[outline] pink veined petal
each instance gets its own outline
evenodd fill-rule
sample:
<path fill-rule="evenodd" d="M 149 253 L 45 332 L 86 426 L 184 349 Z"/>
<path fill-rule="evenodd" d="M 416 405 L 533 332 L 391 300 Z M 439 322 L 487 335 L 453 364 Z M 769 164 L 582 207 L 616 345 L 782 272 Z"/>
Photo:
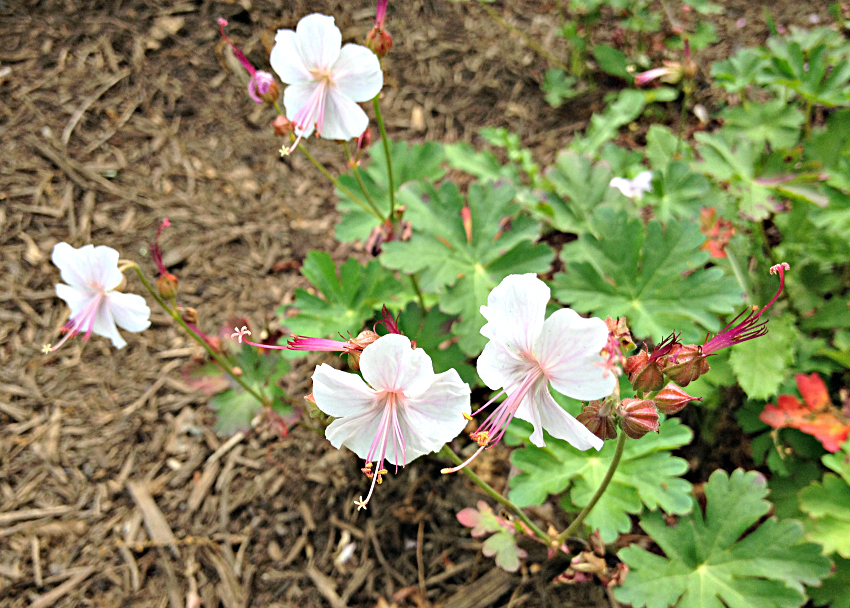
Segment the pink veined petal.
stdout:
<path fill-rule="evenodd" d="M 607 343 L 608 331 L 604 322 L 597 318 L 584 319 L 568 307 L 555 312 L 546 320 L 533 348 L 534 355 L 555 389 L 560 392 L 575 399 L 586 400 L 604 398 L 612 393 L 617 382 L 616 376 L 602 367 L 603 359 L 599 353 Z"/>
<path fill-rule="evenodd" d="M 483 382 L 490 388 L 494 390 L 504 388 L 512 390 L 520 384 L 534 364 L 516 354 L 513 350 L 507 348 L 499 342 L 491 340 L 486 345 L 476 363 L 477 371 Z"/>
<path fill-rule="evenodd" d="M 88 274 L 85 263 L 86 256 L 83 250 L 93 249 L 93 245 L 88 245 L 80 249 L 76 249 L 64 242 L 60 242 L 55 245 L 52 252 L 51 259 L 54 265 L 59 268 L 62 280 L 72 287 L 89 289 Z"/>
<path fill-rule="evenodd" d="M 403 406 L 399 408 L 399 420 L 406 443 L 406 453 L 407 463 L 419 456 L 439 450 L 442 446 L 456 437 L 464 430 L 467 421 L 462 414 L 470 414 L 470 387 L 462 381 L 455 369 L 446 372 L 436 375 L 434 381 L 429 388 L 418 397 L 407 399 Z"/>
<path fill-rule="evenodd" d="M 295 123 L 296 117 L 300 118 L 305 113 L 310 113 L 304 131 L 296 127 L 296 134 L 308 138 L 314 130 L 317 112 L 315 106 L 320 96 L 320 88 L 326 85 L 317 81 L 308 81 L 289 85 L 284 92 L 284 104 L 287 118 Z"/>
<path fill-rule="evenodd" d="M 335 417 L 352 416 L 377 407 L 378 399 L 374 390 L 367 386 L 360 377 L 355 374 L 340 371 L 326 364 L 318 365 L 313 375 L 313 396 L 319 409 L 325 413 Z"/>
<path fill-rule="evenodd" d="M 383 85 L 383 75 L 378 57 L 366 47 L 354 44 L 346 44 L 341 50 L 339 56 L 331 69 L 333 81 L 340 93 L 355 102 L 364 102 L 373 99 L 380 91 Z"/>
<path fill-rule="evenodd" d="M 285 84 L 293 84 L 305 81 L 312 81 L 313 77 L 304 62 L 298 37 L 293 30 L 278 30 L 275 39 L 275 44 L 270 55 L 270 63 L 273 69 Z"/>
<path fill-rule="evenodd" d="M 543 325 L 546 305 L 550 297 L 549 287 L 534 274 L 508 275 L 501 283 L 490 292 L 487 305 L 481 307 L 481 313 L 488 321 L 481 330 L 481 335 L 502 343 L 518 353 L 529 352 Z"/>
<path fill-rule="evenodd" d="M 602 447 L 603 442 L 574 418 L 561 408 L 550 394 L 548 384 L 544 378 L 531 390 L 522 402 L 516 412 L 515 417 L 528 421 L 533 425 L 534 431 L 530 437 L 531 442 L 538 447 L 545 447 L 544 430 L 554 437 L 565 440 L 578 449 L 586 450 L 592 447 L 598 450 Z"/>
<path fill-rule="evenodd" d="M 111 339 L 113 346 L 121 350 L 127 343 L 120 334 L 117 327 L 106 298 L 104 297 L 95 314 L 92 329 L 92 333 Z"/>
<path fill-rule="evenodd" d="M 151 312 L 143 297 L 135 294 L 114 291 L 107 294 L 108 306 L 116 324 L 120 327 L 131 332 L 140 332 L 146 329 L 150 326 L 150 316 Z"/>
<path fill-rule="evenodd" d="M 369 453 L 370 448 L 377 435 L 384 411 L 384 407 L 374 407 L 374 408 L 334 420 L 327 428 L 325 433 L 326 437 L 334 447 L 339 448 L 345 446 L 355 453 L 358 457 L 365 460 Z M 386 457 L 392 464 L 396 464 L 392 448 L 392 437 L 390 437 Z"/>
<path fill-rule="evenodd" d="M 360 368 L 362 376 L 371 387 L 378 391 L 391 391 L 402 392 L 408 398 L 420 396 L 433 383 L 435 376 L 431 359 L 422 349 L 412 349 L 410 340 L 405 336 L 397 334 L 389 334 L 381 337 L 363 350 L 360 360 Z"/>
<path fill-rule="evenodd" d="M 91 301 L 96 298 L 99 292 L 86 288 L 77 288 L 61 283 L 56 285 L 56 293 L 58 297 L 65 301 L 69 307 L 71 312 L 70 317 L 75 317 L 86 308 Z"/>
<path fill-rule="evenodd" d="M 297 25 L 296 30 L 304 63 L 308 70 L 318 70 L 323 72 L 327 71 L 336 60 L 339 55 L 342 42 L 341 32 L 335 25 L 333 17 L 315 13 L 301 19 Z"/>
<path fill-rule="evenodd" d="M 368 126 L 368 118 L 365 112 L 353 101 L 341 93 L 336 88 L 330 87 L 326 101 L 323 127 L 320 134 L 322 138 L 336 140 L 348 140 L 358 137 Z"/>
<path fill-rule="evenodd" d="M 88 276 L 91 282 L 107 292 L 119 287 L 124 277 L 118 267 L 119 254 L 115 249 L 105 246 L 98 246 L 86 251 L 86 256 L 85 263 L 88 270 Z M 81 247 L 81 251 L 87 249 Z"/>

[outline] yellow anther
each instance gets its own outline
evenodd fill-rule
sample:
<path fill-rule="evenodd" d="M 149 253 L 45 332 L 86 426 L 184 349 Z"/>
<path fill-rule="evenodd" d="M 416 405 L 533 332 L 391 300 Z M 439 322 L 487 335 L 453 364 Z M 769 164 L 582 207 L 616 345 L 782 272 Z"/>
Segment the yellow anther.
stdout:
<path fill-rule="evenodd" d="M 464 413 L 462 414 L 465 419 L 469 421 L 473 420 L 473 418 L 470 414 Z"/>

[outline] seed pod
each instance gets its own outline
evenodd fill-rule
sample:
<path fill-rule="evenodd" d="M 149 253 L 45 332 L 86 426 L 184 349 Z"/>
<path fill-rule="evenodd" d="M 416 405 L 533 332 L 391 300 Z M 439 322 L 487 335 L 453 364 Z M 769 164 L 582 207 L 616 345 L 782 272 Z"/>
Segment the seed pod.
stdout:
<path fill-rule="evenodd" d="M 627 436 L 634 439 L 639 439 L 650 431 L 655 432 L 659 432 L 659 416 L 654 403 L 652 400 L 633 399 L 624 399 L 621 404 L 617 409 L 617 414 L 621 417 L 620 426 Z"/>
<path fill-rule="evenodd" d="M 664 388 L 655 395 L 654 400 L 658 411 L 667 415 L 675 414 L 681 410 L 691 401 L 701 401 L 703 398 L 695 398 L 689 395 L 680 387 L 672 383 L 668 383 Z"/>
<path fill-rule="evenodd" d="M 665 377 L 682 387 L 686 387 L 690 383 L 709 371 L 710 367 L 701 347 L 697 345 L 674 344 L 668 354 L 658 359 L 661 369 Z"/>
<path fill-rule="evenodd" d="M 592 401 L 585 406 L 582 411 L 576 418 L 580 422 L 585 426 L 595 435 L 604 441 L 608 439 L 614 439 L 617 435 L 616 426 L 614 420 L 613 409 L 610 405 L 602 401 Z"/>
<path fill-rule="evenodd" d="M 642 394 L 658 390 L 663 386 L 664 379 L 658 361 L 651 359 L 649 352 L 646 349 L 637 354 L 627 358 L 624 363 L 623 368 L 635 390 Z"/>

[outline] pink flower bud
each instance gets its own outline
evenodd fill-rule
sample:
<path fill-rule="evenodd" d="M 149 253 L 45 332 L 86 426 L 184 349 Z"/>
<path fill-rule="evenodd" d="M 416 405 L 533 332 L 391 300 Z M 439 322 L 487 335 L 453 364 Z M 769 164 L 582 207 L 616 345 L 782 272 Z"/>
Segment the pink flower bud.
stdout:
<path fill-rule="evenodd" d="M 367 35 L 366 39 L 365 46 L 374 52 L 379 57 L 384 57 L 393 48 L 393 40 L 390 34 L 384 29 L 376 25 Z"/>
<path fill-rule="evenodd" d="M 585 406 L 582 411 L 576 418 L 581 423 L 592 433 L 604 441 L 608 439 L 614 439 L 617 435 L 613 409 L 607 399 L 604 401 L 592 401 Z"/>
<path fill-rule="evenodd" d="M 294 131 L 294 126 L 292 122 L 283 115 L 278 115 L 271 124 L 274 130 L 274 133 L 279 136 L 287 136 Z"/>
<path fill-rule="evenodd" d="M 701 401 L 703 398 L 696 398 L 689 395 L 680 387 L 672 383 L 668 383 L 664 388 L 655 395 L 654 400 L 658 411 L 667 415 L 675 414 L 681 410 L 691 401 Z"/>
<path fill-rule="evenodd" d="M 617 414 L 621 417 L 620 426 L 627 436 L 634 439 L 639 439 L 650 431 L 655 432 L 659 432 L 659 416 L 654 403 L 652 400 L 633 399 L 624 399 L 617 409 Z"/>
<path fill-rule="evenodd" d="M 647 350 L 643 350 L 637 354 L 630 357 L 626 358 L 623 368 L 635 390 L 641 393 L 646 393 L 658 390 L 663 386 L 663 376 L 657 360 L 653 359 Z"/>

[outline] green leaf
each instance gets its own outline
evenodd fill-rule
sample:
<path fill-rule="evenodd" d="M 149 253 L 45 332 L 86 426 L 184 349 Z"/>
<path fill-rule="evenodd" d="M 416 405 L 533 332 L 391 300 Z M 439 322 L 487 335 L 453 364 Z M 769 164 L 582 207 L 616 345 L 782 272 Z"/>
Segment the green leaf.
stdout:
<path fill-rule="evenodd" d="M 435 373 L 441 373 L 453 368 L 456 369 L 462 380 L 472 385 L 476 384 L 476 372 L 474 367 L 468 363 L 468 358 L 459 348 L 449 331 L 452 324 L 457 319 L 439 311 L 436 306 L 428 310 L 427 314 L 423 316 L 422 309 L 414 302 L 410 302 L 399 316 L 399 328 L 401 332 L 415 342 L 418 348 L 422 348 L 431 357 Z"/>
<path fill-rule="evenodd" d="M 626 55 L 620 51 L 608 45 L 602 44 L 596 44 L 593 48 L 593 55 L 602 70 L 607 73 L 624 79 L 630 83 L 633 81 L 633 77 L 628 68 L 631 63 Z"/>
<path fill-rule="evenodd" d="M 751 399 L 767 399 L 777 394 L 778 389 L 788 373 L 788 369 L 794 361 L 794 346 L 798 333 L 794 325 L 793 318 L 786 316 L 771 319 L 768 325 L 768 335 L 733 346 L 730 356 L 730 363 L 741 386 Z"/>
<path fill-rule="evenodd" d="M 620 92 L 615 102 L 611 103 L 604 112 L 592 115 L 589 127 L 583 137 L 575 137 L 568 148 L 576 153 L 595 156 L 604 144 L 615 137 L 621 127 L 636 119 L 641 113 L 649 100 L 649 92 L 627 89 Z"/>
<path fill-rule="evenodd" d="M 560 152 L 554 165 L 547 169 L 546 175 L 552 185 L 555 195 L 548 196 L 536 206 L 535 210 L 555 228 L 563 232 L 581 233 L 588 231 L 588 221 L 598 206 L 617 199 L 616 191 L 610 188 L 609 184 L 613 176 L 609 166 L 603 162 L 593 163 L 590 157 L 567 150 Z"/>
<path fill-rule="evenodd" d="M 441 166 L 444 155 L 442 144 L 434 142 L 409 145 L 405 142 L 388 141 L 393 168 L 394 185 L 397 192 L 406 183 L 422 179 L 433 180 L 440 180 L 446 172 Z M 337 195 L 340 199 L 338 207 L 342 217 L 335 230 L 335 237 L 342 242 L 349 242 L 366 239 L 373 228 L 379 224 L 378 219 L 366 211 L 338 188 Z M 367 189 L 382 215 L 386 217 L 389 212 L 389 184 L 385 153 L 382 143 L 376 143 L 369 148 L 368 153 L 371 160 L 360 168 L 360 173 Z M 353 173 L 349 172 L 339 177 L 339 182 L 365 203 L 365 197 Z"/>
<path fill-rule="evenodd" d="M 486 151 L 477 152 L 470 144 L 463 142 L 452 144 L 446 144 L 445 149 L 446 160 L 451 167 L 463 171 L 480 179 L 494 181 L 501 179 L 508 179 L 515 183 L 519 177 L 516 168 L 511 164 L 503 165 L 500 161 L 492 152 Z"/>
<path fill-rule="evenodd" d="M 515 536 L 505 530 L 501 530 L 493 535 L 485 541 L 482 548 L 482 553 L 489 558 L 495 556 L 495 562 L 500 568 L 508 572 L 515 572 L 519 567 L 519 561 L 520 557 L 525 557 L 525 551 L 517 547 Z"/>
<path fill-rule="evenodd" d="M 328 253 L 310 250 L 302 267 L 302 273 L 323 297 L 302 289 L 296 289 L 294 303 L 290 306 L 279 309 L 278 314 L 284 315 L 283 324 L 294 334 L 323 338 L 350 333 L 356 335 L 363 327 L 365 321 L 384 305 L 398 299 L 401 285 L 392 272 L 381 267 L 380 263 L 374 259 L 364 266 L 350 258 L 340 266 L 338 275 L 336 266 Z M 284 351 L 289 358 L 305 356 L 305 351 Z"/>
<path fill-rule="evenodd" d="M 708 206 L 720 206 L 720 203 L 712 199 L 720 196 L 719 192 L 713 191 L 711 183 L 706 177 L 691 170 L 687 163 L 676 161 L 669 164 L 661 175 L 660 187 L 645 196 L 644 202 L 653 208 L 655 217 L 662 222 L 667 222 L 674 218 L 687 219 L 697 219 L 701 208 Z"/>
<path fill-rule="evenodd" d="M 468 242 L 461 215 L 464 202 L 455 183 L 444 182 L 438 192 L 431 184 L 423 183 L 405 188 L 403 202 L 408 205 L 408 217 L 413 224 L 414 234 L 408 242 L 392 242 L 385 245 L 381 260 L 385 266 L 411 274 L 417 272 L 422 289 L 429 293 L 441 293 L 440 308 L 443 312 L 461 317 L 452 327 L 453 334 L 460 337 L 459 345 L 462 351 L 473 356 L 481 352 L 486 340 L 479 332 L 485 321 L 479 312 L 480 305 L 486 304 L 488 294 L 506 275 L 529 272 L 546 272 L 549 268 L 554 253 L 547 245 L 534 244 L 540 233 L 540 224 L 527 216 L 520 215 L 505 225 L 502 219 L 514 217 L 520 207 L 512 202 L 515 190 L 508 184 L 474 184 L 469 187 L 468 202 L 471 219 L 471 238 Z"/>
<path fill-rule="evenodd" d="M 694 157 L 689 144 L 681 142 L 677 136 L 668 128 L 654 123 L 650 127 L 646 137 L 646 143 L 645 153 L 654 171 L 666 171 L 667 167 L 674 161 L 681 160 L 689 161 Z"/>
<path fill-rule="evenodd" d="M 687 461 L 671 455 L 669 451 L 691 442 L 693 432 L 676 419 L 670 419 L 662 423 L 659 434 L 649 434 L 638 440 L 627 440 L 620 464 L 608 488 L 585 521 L 590 528 L 599 530 L 603 541 L 612 542 L 621 534 L 631 530 L 630 514 L 641 513 L 644 506 L 651 511 L 660 508 L 669 513 L 687 513 L 692 509 L 691 484 L 678 477 L 687 471 Z M 599 452 L 590 450 L 582 452 L 563 441 L 547 437 L 545 449 L 530 446 L 512 451 L 511 462 L 523 472 L 510 480 L 510 499 L 520 506 L 539 505 L 545 501 L 548 495 L 566 492 L 562 504 L 567 511 L 577 511 L 587 505 L 608 470 L 615 451 L 615 442 L 609 440 Z"/>
<path fill-rule="evenodd" d="M 573 87 L 577 81 L 576 77 L 569 75 L 561 68 L 550 68 L 545 74 L 541 89 L 545 94 L 544 98 L 548 104 L 554 108 L 560 107 L 565 101 L 579 95 L 579 90 Z"/>
<path fill-rule="evenodd" d="M 822 461 L 825 466 L 840 475 L 849 486 L 850 484 L 850 438 L 842 445 L 842 449 L 835 453 L 827 454 L 822 457 Z"/>
<path fill-rule="evenodd" d="M 565 271 L 556 275 L 553 282 L 554 296 L 582 313 L 591 313 L 597 316 L 626 316 L 633 333 L 638 338 L 660 338 L 674 331 L 682 332 L 682 341 L 695 341 L 703 337 L 706 331 L 715 331 L 721 328 L 716 315 L 732 312 L 742 301 L 742 295 L 733 278 L 724 276 L 722 270 L 716 267 L 704 269 L 709 254 L 698 249 L 704 239 L 695 223 L 670 221 L 664 229 L 658 221 L 652 220 L 645 228 L 639 219 L 628 219 L 626 212 L 618 212 L 602 207 L 594 215 L 593 230 L 602 237 L 582 233 L 578 240 L 564 246 L 561 256 L 565 263 Z"/>
<path fill-rule="evenodd" d="M 822 483 L 814 483 L 800 492 L 799 497 L 800 509 L 809 515 L 810 520 L 806 522 L 806 535 L 808 539 L 823 545 L 823 553 L 828 554 L 834 552 L 850 560 L 850 486 L 840 477 L 829 473 L 824 475 Z"/>
<path fill-rule="evenodd" d="M 825 579 L 820 587 L 812 587 L 808 589 L 809 594 L 813 602 L 817 606 L 827 606 L 830 608 L 850 608 L 850 564 L 850 560 L 834 556 L 835 568 L 831 576 Z"/>
<path fill-rule="evenodd" d="M 623 585 L 615 591 L 615 598 L 636 608 L 776 608 L 800 607 L 805 601 L 803 584 L 816 584 L 829 573 L 830 561 L 820 555 L 820 546 L 800 542 L 803 531 L 798 521 L 769 518 L 754 530 L 749 532 L 770 509 L 770 503 L 764 500 L 767 490 L 765 479 L 760 473 L 738 470 L 728 475 L 723 471 L 715 471 L 704 488 L 707 501 L 705 516 L 699 510 L 670 527 L 659 512 L 641 518 L 641 526 L 666 555 L 661 556 L 634 545 L 621 550 L 617 556 L 631 569 Z"/>
<path fill-rule="evenodd" d="M 801 134 L 801 126 L 805 120 L 803 113 L 793 106 L 780 99 L 776 99 L 761 103 L 749 103 L 743 106 L 725 109 L 721 114 L 725 122 L 727 130 L 736 135 L 743 135 L 757 146 L 763 146 L 765 141 L 775 148 L 790 148 L 797 144 Z"/>
<path fill-rule="evenodd" d="M 734 93 L 744 90 L 751 84 L 759 84 L 764 80 L 765 72 L 769 63 L 762 52 L 752 48 L 745 48 L 726 60 L 716 62 L 712 65 L 711 74 L 718 84 L 729 92 Z"/>

